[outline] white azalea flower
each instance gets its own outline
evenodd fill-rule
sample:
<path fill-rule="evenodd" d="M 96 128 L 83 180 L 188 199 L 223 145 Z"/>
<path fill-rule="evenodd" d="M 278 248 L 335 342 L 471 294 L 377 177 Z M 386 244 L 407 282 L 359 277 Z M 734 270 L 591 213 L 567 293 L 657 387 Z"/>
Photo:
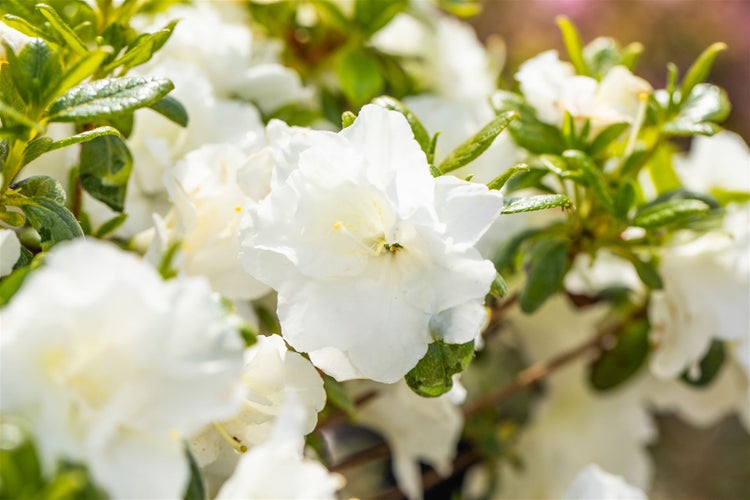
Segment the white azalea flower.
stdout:
<path fill-rule="evenodd" d="M 649 83 L 635 76 L 624 66 L 613 66 L 600 82 L 590 77 L 576 75 L 572 64 L 559 60 L 557 51 L 552 50 L 544 52 L 522 64 L 515 76 L 528 103 L 536 109 L 538 117 L 543 121 L 555 125 L 561 125 L 566 111 L 570 113 L 574 118 L 591 119 L 594 130 L 616 122 L 634 122 L 639 110 L 644 104 L 643 96 L 653 91 Z"/>
<path fill-rule="evenodd" d="M 419 462 L 423 462 L 433 467 L 442 476 L 449 475 L 452 469 L 452 463 L 463 426 L 463 417 L 461 411 L 449 393 L 437 398 L 424 398 L 414 393 L 403 380 L 395 384 L 382 387 L 377 396 L 367 402 L 358 413 L 358 422 L 378 431 L 387 441 L 392 451 L 393 471 L 400 488 L 411 499 L 422 498 L 421 472 Z M 459 383 L 453 389 L 461 391 Z"/>
<path fill-rule="evenodd" d="M 255 299 L 268 292 L 269 288 L 253 279 L 243 271 L 238 260 L 239 248 L 238 232 L 241 215 L 244 209 L 255 201 L 246 195 L 238 185 L 237 173 L 247 158 L 242 150 L 227 143 L 204 146 L 189 153 L 174 168 L 167 171 L 165 183 L 174 205 L 171 220 L 175 223 L 167 240 L 181 242 L 179 256 L 175 266 L 187 275 L 206 276 L 214 290 L 231 299 Z M 268 186 L 270 178 L 264 184 Z"/>
<path fill-rule="evenodd" d="M 0 227 L 0 278 L 11 273 L 13 268 L 21 255 L 21 246 L 18 237 L 14 231 Z"/>
<path fill-rule="evenodd" d="M 202 467 L 218 459 L 221 449 L 233 448 L 242 451 L 265 442 L 271 433 L 272 427 L 283 406 L 293 397 L 304 414 L 299 429 L 305 435 L 313 430 L 317 422 L 317 414 L 325 404 L 326 397 L 321 377 L 309 361 L 297 353 L 288 350 L 280 336 L 259 336 L 256 344 L 246 350 L 242 382 L 248 392 L 241 411 L 229 419 L 206 427 L 191 443 L 196 459 Z M 233 445 L 228 447 L 222 444 Z"/>
<path fill-rule="evenodd" d="M 724 232 L 717 231 L 705 234 L 690 242 L 665 248 L 660 270 L 664 280 L 664 290 L 653 292 L 649 306 L 649 317 L 652 327 L 652 336 L 658 346 L 651 357 L 651 371 L 661 378 L 672 378 L 695 365 L 703 356 L 714 338 L 750 345 L 750 316 L 747 309 L 750 296 L 750 204 L 730 211 L 725 220 Z"/>
<path fill-rule="evenodd" d="M 581 470 L 562 496 L 563 500 L 647 500 L 646 494 L 640 489 L 629 484 L 621 477 L 606 472 L 597 465 L 591 464 Z"/>
<path fill-rule="evenodd" d="M 525 466 L 522 471 L 510 470 L 503 465 L 500 498 L 559 498 L 580 469 L 593 462 L 622 477 L 639 488 L 648 488 L 651 478 L 651 466 L 646 446 L 655 436 L 655 430 L 649 414 L 643 406 L 643 397 L 639 386 L 631 385 L 602 394 L 595 393 L 588 385 L 585 365 L 578 363 L 561 369 L 546 381 L 546 398 L 539 403 L 529 424 L 522 432 L 517 444 L 518 453 Z M 578 345 L 595 334 L 595 326 L 606 312 L 606 308 L 594 306 L 581 310 L 574 308 L 562 297 L 551 298 L 535 315 L 527 316 L 515 311 L 509 318 L 512 327 L 523 341 L 532 360 L 542 361 Z"/>
<path fill-rule="evenodd" d="M 429 332 L 430 319 L 437 315 L 463 314 L 480 307 L 496 272 L 491 262 L 482 259 L 473 246 L 500 211 L 502 197 L 483 186 L 448 177 L 434 179 L 403 115 L 377 106 L 365 106 L 354 124 L 338 134 L 309 131 L 305 138 L 292 136 L 285 149 L 294 152 L 284 156 L 275 168 L 282 172 L 290 172 L 283 183 L 277 178 L 269 194 L 261 203 L 248 209 L 241 235 L 241 261 L 250 274 L 279 292 L 278 313 L 285 339 L 298 351 L 308 352 L 314 364 L 341 380 L 362 377 L 389 383 L 402 378 L 424 354 L 434 335 L 450 343 L 464 343 L 473 339 L 479 331 L 457 330 Z M 293 165 L 284 164 L 284 159 L 297 159 Z"/>
<path fill-rule="evenodd" d="M 674 160 L 676 168 L 686 187 L 691 190 L 698 192 L 704 192 L 717 189 L 733 192 L 743 192 L 750 193 L 750 150 L 744 140 L 738 134 L 728 131 L 723 131 L 711 137 L 699 136 L 694 138 L 689 154 L 684 158 L 678 157 Z"/>
<path fill-rule="evenodd" d="M 252 449 L 242 457 L 233 476 L 226 482 L 219 492 L 216 500 L 277 498 L 306 500 L 311 499 L 334 499 L 336 491 L 344 484 L 340 476 L 329 473 L 321 463 L 303 457 L 305 411 L 292 396 L 277 419 L 270 437 L 265 443 Z"/>
<path fill-rule="evenodd" d="M 182 495 L 189 476 L 182 440 L 212 420 L 227 418 L 237 410 L 242 395 L 238 383 L 242 366 L 242 343 L 238 333 L 222 320 L 222 309 L 203 280 L 176 280 L 164 283 L 152 268 L 133 256 L 104 243 L 79 240 L 58 245 L 48 256 L 44 267 L 34 272 L 2 313 L 0 343 L 3 353 L 0 383 L 2 410 L 25 418 L 31 423 L 44 467 L 50 473 L 59 458 L 86 463 L 95 481 L 115 498 L 175 498 Z"/>
<path fill-rule="evenodd" d="M 565 277 L 565 289 L 571 293 L 593 296 L 605 289 L 612 287 L 625 287 L 634 291 L 639 291 L 643 290 L 643 285 L 631 263 L 606 249 L 599 249 L 593 258 L 589 254 L 582 253 L 577 255 L 570 270 Z"/>

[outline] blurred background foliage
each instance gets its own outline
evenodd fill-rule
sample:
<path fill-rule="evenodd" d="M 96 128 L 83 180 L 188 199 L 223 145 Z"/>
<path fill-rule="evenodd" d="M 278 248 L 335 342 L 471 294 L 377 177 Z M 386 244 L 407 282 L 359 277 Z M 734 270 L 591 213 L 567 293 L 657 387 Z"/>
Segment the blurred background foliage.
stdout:
<path fill-rule="evenodd" d="M 709 79 L 713 83 L 725 88 L 733 105 L 732 113 L 723 126 L 741 134 L 747 142 L 750 136 L 750 0 L 484 0 L 481 14 L 469 20 L 475 27 L 481 39 L 487 41 L 491 35 L 499 35 L 504 40 L 507 57 L 503 73 L 506 83 L 513 84 L 512 75 L 523 61 L 543 51 L 555 48 L 564 56 L 564 47 L 554 20 L 555 16 L 562 14 L 568 16 L 578 28 L 585 43 L 599 36 L 608 36 L 616 39 L 624 46 L 631 42 L 641 42 L 645 48 L 635 72 L 650 82 L 656 88 L 663 88 L 666 78 L 666 63 L 673 62 L 684 72 L 696 57 L 710 44 L 719 41 L 725 42 L 729 47 L 717 60 Z"/>

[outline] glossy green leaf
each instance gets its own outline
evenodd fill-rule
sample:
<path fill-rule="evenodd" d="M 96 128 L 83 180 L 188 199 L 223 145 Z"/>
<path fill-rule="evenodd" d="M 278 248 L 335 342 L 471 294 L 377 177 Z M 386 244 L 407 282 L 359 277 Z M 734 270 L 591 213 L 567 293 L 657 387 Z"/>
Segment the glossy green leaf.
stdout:
<path fill-rule="evenodd" d="M 715 60 L 719 53 L 727 49 L 727 45 L 721 42 L 718 42 L 711 45 L 697 58 L 686 74 L 682 82 L 681 89 L 681 104 L 687 103 L 695 87 L 699 84 L 705 81 L 712 67 Z"/>
<path fill-rule="evenodd" d="M 176 99 L 168 95 L 148 106 L 149 108 L 164 116 L 171 121 L 183 127 L 187 127 L 189 120 L 187 111 L 181 103 Z"/>
<path fill-rule="evenodd" d="M 519 117 L 518 113 L 514 111 L 509 111 L 497 115 L 490 123 L 486 125 L 472 137 L 460 145 L 451 152 L 447 156 L 438 167 L 439 171 L 444 174 L 457 169 L 469 163 L 481 155 L 494 141 L 499 134 L 508 127 L 511 122 Z"/>
<path fill-rule="evenodd" d="M 589 380 L 593 388 L 600 391 L 610 390 L 618 386 L 633 376 L 643 364 L 650 350 L 649 333 L 650 328 L 648 322 L 643 319 L 627 323 L 617 337 L 616 343 L 611 349 L 603 351 L 599 357 L 590 365 Z"/>
<path fill-rule="evenodd" d="M 22 161 L 22 165 L 26 165 L 51 149 L 54 142 L 50 137 L 39 137 L 29 142 L 24 150 Z"/>
<path fill-rule="evenodd" d="M 108 74 L 120 67 L 121 74 L 150 60 L 153 56 L 170 38 L 177 21 L 173 21 L 160 30 L 154 33 L 148 33 L 140 35 L 131 43 L 129 48 L 122 56 L 106 65 L 102 70 L 103 73 Z"/>
<path fill-rule="evenodd" d="M 85 143 L 82 148 L 79 171 L 81 186 L 95 198 L 106 204 L 115 211 L 123 212 L 128 180 L 132 169 L 133 160 L 131 154 L 123 140 L 118 135 L 103 135 Z"/>
<path fill-rule="evenodd" d="M 492 190 L 501 190 L 510 179 L 517 174 L 524 172 L 529 172 L 531 169 L 527 165 L 523 164 L 517 164 L 510 167 L 504 172 L 494 179 L 487 184 L 488 188 Z"/>
<path fill-rule="evenodd" d="M 699 363 L 697 372 L 694 377 L 690 369 L 686 370 L 681 376 L 681 380 L 686 383 L 695 387 L 705 387 L 712 383 L 720 372 L 726 358 L 726 351 L 724 343 L 718 340 L 713 340 L 708 350 Z"/>
<path fill-rule="evenodd" d="M 338 57 L 336 64 L 336 74 L 339 80 L 343 92 L 347 99 L 355 106 L 360 106 L 368 102 L 382 91 L 385 83 L 379 69 L 377 61 L 369 51 L 362 49 L 354 49 L 345 52 Z"/>
<path fill-rule="evenodd" d="M 491 97 L 491 103 L 496 113 L 503 113 L 509 111 L 515 111 L 519 113 L 519 119 L 510 123 L 508 127 L 510 133 L 517 144 L 535 154 L 561 154 L 567 147 L 560 131 L 557 127 L 540 121 L 536 116 L 535 110 L 525 102 L 520 95 L 505 91 L 496 91 Z"/>
<path fill-rule="evenodd" d="M 73 51 L 80 55 L 86 54 L 89 51 L 86 45 L 75 32 L 60 16 L 55 9 L 48 5 L 44 4 L 37 4 L 36 8 L 52 27 Z"/>
<path fill-rule="evenodd" d="M 501 214 L 510 214 L 542 210 L 553 208 L 559 208 L 566 209 L 572 207 L 573 203 L 567 196 L 560 194 L 553 194 L 549 195 L 540 195 L 530 196 L 518 199 L 511 199 L 504 205 Z"/>
<path fill-rule="evenodd" d="M 672 199 L 670 200 L 647 207 L 639 211 L 632 221 L 632 225 L 649 229 L 660 227 L 667 225 L 672 224 L 690 217 L 706 215 L 710 211 L 710 206 L 702 201 L 694 199 Z"/>
<path fill-rule="evenodd" d="M 104 47 L 89 52 L 74 64 L 67 69 L 56 84 L 54 96 L 56 97 L 74 87 L 95 73 L 104 60 L 111 54 L 111 49 Z"/>
<path fill-rule="evenodd" d="M 22 180 L 12 185 L 13 189 L 26 198 L 33 198 L 42 197 L 47 198 L 60 204 L 64 205 L 66 201 L 66 194 L 62 185 L 54 178 L 47 176 L 33 176 Z"/>
<path fill-rule="evenodd" d="M 81 123 L 107 118 L 111 116 L 130 112 L 142 107 L 149 106 L 167 95 L 174 87 L 170 81 L 162 78 L 146 77 L 125 77 L 104 79 L 82 84 L 70 90 L 53 103 L 49 111 L 49 120 L 55 122 L 67 122 L 71 121 Z"/>
<path fill-rule="evenodd" d="M 551 237 L 537 240 L 529 251 L 527 263 L 527 279 L 519 299 L 519 304 L 522 311 L 528 314 L 532 313 L 542 306 L 544 302 L 558 291 L 562 283 L 567 267 L 568 241 L 562 238 Z"/>
<path fill-rule="evenodd" d="M 406 374 L 405 379 L 410 388 L 416 393 L 425 397 L 437 397 L 449 391 L 453 385 L 452 376 L 463 371 L 468 365 L 474 355 L 474 341 L 464 344 L 447 344 L 438 340 L 429 345 L 427 352 L 414 368 Z"/>
<path fill-rule="evenodd" d="M 51 146 L 50 150 L 60 149 L 65 147 L 90 141 L 98 137 L 110 135 L 119 137 L 120 135 L 118 130 L 109 126 L 102 126 L 91 130 L 85 131 L 75 135 L 53 142 Z"/>
<path fill-rule="evenodd" d="M 39 233 L 43 249 L 47 250 L 53 245 L 58 242 L 83 236 L 82 229 L 71 212 L 63 205 L 52 199 L 44 197 L 38 197 L 25 201 L 20 207 L 35 230 Z"/>

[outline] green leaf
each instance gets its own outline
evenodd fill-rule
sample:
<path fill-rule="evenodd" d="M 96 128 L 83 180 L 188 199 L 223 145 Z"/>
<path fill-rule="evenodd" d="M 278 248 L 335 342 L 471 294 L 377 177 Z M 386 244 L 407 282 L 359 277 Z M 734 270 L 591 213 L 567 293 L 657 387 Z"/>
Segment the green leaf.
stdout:
<path fill-rule="evenodd" d="M 520 95 L 505 91 L 496 91 L 491 97 L 490 102 L 497 114 L 509 111 L 518 111 L 519 119 L 510 123 L 508 128 L 515 142 L 520 146 L 536 154 L 559 154 L 567 148 L 565 141 L 559 129 L 552 125 L 540 121 L 537 117 L 535 109 L 525 103 Z"/>
<path fill-rule="evenodd" d="M 50 38 L 46 32 L 31 23 L 22 17 L 10 14 L 5 14 L 1 20 L 8 26 L 28 36 L 47 40 Z"/>
<path fill-rule="evenodd" d="M 166 96 L 149 106 L 153 110 L 157 112 L 173 122 L 183 127 L 187 127 L 189 119 L 187 111 L 181 103 L 176 99 L 170 96 Z"/>
<path fill-rule="evenodd" d="M 672 199 L 670 200 L 647 207 L 639 211 L 632 221 L 632 225 L 648 229 L 651 229 L 664 226 L 678 222 L 694 216 L 705 216 L 710 210 L 710 206 L 702 201 L 694 199 Z"/>
<path fill-rule="evenodd" d="M 342 383 L 327 375 L 323 375 L 324 387 L 327 397 L 327 402 L 344 411 L 351 416 L 355 414 L 356 408 L 353 400 L 346 392 Z"/>
<path fill-rule="evenodd" d="M 184 500 L 207 500 L 208 496 L 207 495 L 206 487 L 200 468 L 191 451 L 189 445 L 185 442 L 185 452 L 189 465 L 190 477 L 184 496 Z"/>
<path fill-rule="evenodd" d="M 26 200 L 20 207 L 40 236 L 43 250 L 47 250 L 53 245 L 58 242 L 83 236 L 82 229 L 71 212 L 63 205 L 53 199 L 41 197 Z"/>
<path fill-rule="evenodd" d="M 496 272 L 495 277 L 491 285 L 490 292 L 489 292 L 491 296 L 499 298 L 507 295 L 508 291 L 508 287 L 506 282 L 500 274 Z"/>
<path fill-rule="evenodd" d="M 590 42 L 583 50 L 583 56 L 587 67 L 591 69 L 593 76 L 600 79 L 609 72 L 610 69 L 620 64 L 622 60 L 622 54 L 619 45 L 614 39 L 606 37 L 599 37 Z"/>
<path fill-rule="evenodd" d="M 124 224 L 128 217 L 128 214 L 122 213 L 111 218 L 103 223 L 93 235 L 97 238 L 102 239 L 106 237 L 115 231 Z"/>
<path fill-rule="evenodd" d="M 638 42 L 634 42 L 627 45 L 622 51 L 622 57 L 621 64 L 627 68 L 632 72 L 635 68 L 644 49 L 643 45 Z"/>
<path fill-rule="evenodd" d="M 342 130 L 349 127 L 350 126 L 354 123 L 357 117 L 357 115 L 352 112 L 347 110 L 342 113 L 341 121 L 342 123 Z"/>
<path fill-rule="evenodd" d="M 375 33 L 383 27 L 399 13 L 405 11 L 409 6 L 409 0 L 379 0 L 375 1 L 369 0 L 355 0 L 354 13 L 354 19 L 364 34 L 370 35 Z"/>
<path fill-rule="evenodd" d="M 575 27 L 567 17 L 563 16 L 557 16 L 556 21 L 561 32 L 566 49 L 573 65 L 576 70 L 577 74 L 590 77 L 591 73 L 583 55 L 582 43 L 579 35 Z"/>
<path fill-rule="evenodd" d="M 453 150 L 443 161 L 437 168 L 443 174 L 453 171 L 469 163 L 481 155 L 493 143 L 495 139 L 502 131 L 506 129 L 511 122 L 519 117 L 518 113 L 514 111 L 508 111 L 498 115 L 471 138 L 466 141 Z"/>
<path fill-rule="evenodd" d="M 522 311 L 528 314 L 532 313 L 542 306 L 545 301 L 557 292 L 561 285 L 566 271 L 567 265 L 568 241 L 557 237 L 549 237 L 536 241 L 529 251 L 527 266 L 527 280 L 519 298 L 519 304 Z"/>
<path fill-rule="evenodd" d="M 53 103 L 49 111 L 49 120 L 55 122 L 67 122 L 71 121 L 81 123 L 108 118 L 113 115 L 123 114 L 145 106 L 149 106 L 167 95 L 174 87 L 170 81 L 162 78 L 146 77 L 125 77 L 106 79 L 85 83 L 73 88 Z"/>
<path fill-rule="evenodd" d="M 9 303 L 12 298 L 22 285 L 31 270 L 31 266 L 25 266 L 15 270 L 10 274 L 4 277 L 0 282 L 0 306 L 4 306 Z M 1 472 L 0 477 L 2 477 Z"/>
<path fill-rule="evenodd" d="M 62 67 L 59 54 L 50 47 L 47 43 L 40 39 L 34 39 L 26 44 L 17 56 L 6 45 L 6 55 L 8 59 L 11 78 L 21 98 L 33 108 L 41 108 L 46 105 L 54 89 L 54 84 L 62 74 Z"/>
<path fill-rule="evenodd" d="M 123 212 L 128 180 L 132 169 L 133 160 L 131 154 L 123 140 L 118 135 L 102 135 L 86 143 L 82 146 L 79 175 L 82 187 L 95 198 L 101 201 L 117 212 Z"/>
<path fill-rule="evenodd" d="M 727 118 L 731 109 L 731 104 L 725 91 L 717 86 L 706 84 L 699 84 L 694 87 L 691 93 L 681 106 L 678 115 L 663 126 L 662 131 L 667 134 L 679 136 L 700 134 L 711 136 L 722 129 L 717 124 Z"/>
<path fill-rule="evenodd" d="M 726 356 L 726 351 L 724 343 L 718 340 L 713 340 L 708 350 L 698 365 L 699 369 L 699 373 L 696 377 L 692 377 L 690 368 L 684 372 L 681 377 L 682 381 L 694 387 L 704 387 L 713 382 L 723 366 Z"/>
<path fill-rule="evenodd" d="M 661 194 L 673 191 L 681 187 L 680 179 L 676 173 L 674 167 L 674 147 L 668 143 L 663 143 L 652 154 L 650 159 L 647 164 L 647 170 L 654 186 L 658 194 Z"/>
<path fill-rule="evenodd" d="M 640 258 L 635 254 L 627 255 L 628 258 L 642 282 L 649 288 L 653 290 L 658 290 L 663 289 L 663 281 L 656 265 L 652 260 L 644 260 Z"/>
<path fill-rule="evenodd" d="M 405 379 L 410 388 L 416 393 L 425 397 L 437 397 L 449 391 L 453 385 L 452 376 L 463 371 L 468 365 L 474 355 L 474 341 L 464 344 L 447 344 L 439 340 L 437 340 L 429 345 L 427 352 L 414 368 L 406 374 Z"/>
<path fill-rule="evenodd" d="M 531 170 L 526 164 L 517 164 L 510 167 L 504 172 L 494 179 L 487 184 L 488 188 L 492 190 L 500 190 L 513 176 L 522 172 L 528 172 Z"/>
<path fill-rule="evenodd" d="M 467 18 L 477 16 L 482 10 L 482 0 L 439 0 L 437 1 L 439 8 L 455 16 L 462 18 Z"/>
<path fill-rule="evenodd" d="M 563 157 L 567 159 L 573 166 L 581 170 L 585 177 L 594 195 L 605 210 L 613 214 L 615 213 L 614 202 L 608 183 L 603 173 L 590 157 L 581 151 L 575 150 L 568 150 L 563 153 Z"/>
<path fill-rule="evenodd" d="M 106 65 L 102 70 L 103 73 L 108 74 L 118 67 L 121 67 L 120 74 L 124 74 L 129 70 L 150 60 L 153 56 L 170 38 L 177 21 L 173 21 L 160 30 L 154 33 L 146 33 L 139 36 L 131 43 L 127 51 L 119 58 Z"/>
<path fill-rule="evenodd" d="M 74 64 L 67 69 L 55 86 L 55 92 L 51 95 L 57 96 L 69 90 L 94 74 L 102 63 L 111 53 L 111 49 L 107 47 L 103 47 L 89 52 Z"/>
<path fill-rule="evenodd" d="M 364 49 L 352 49 L 343 53 L 338 57 L 335 69 L 343 92 L 346 97 L 354 106 L 358 107 L 368 102 L 382 91 L 385 83 L 379 69 L 377 61 L 370 52 Z"/>
<path fill-rule="evenodd" d="M 32 176 L 13 184 L 11 188 L 15 190 L 24 197 L 31 198 L 44 197 L 63 205 L 66 203 L 66 194 L 62 185 L 54 178 L 47 176 Z"/>
<path fill-rule="evenodd" d="M 542 210 L 553 208 L 561 208 L 566 209 L 572 207 L 573 203 L 567 196 L 560 194 L 552 194 L 550 195 L 538 195 L 526 197 L 518 199 L 510 199 L 504 206 L 501 212 L 503 214 L 510 214 Z"/>
<path fill-rule="evenodd" d="M 22 165 L 26 165 L 43 154 L 50 150 L 54 142 L 51 138 L 45 137 L 38 137 L 27 144 L 26 148 L 24 150 L 22 161 Z"/>
<path fill-rule="evenodd" d="M 699 84 L 705 81 L 718 54 L 727 49 L 727 45 L 723 43 L 719 42 L 711 45 L 699 56 L 690 68 L 683 79 L 681 87 L 681 105 L 688 101 L 695 87 Z"/>
<path fill-rule="evenodd" d="M 120 135 L 118 130 L 109 126 L 103 126 L 91 130 L 85 131 L 75 135 L 53 142 L 51 146 L 50 150 L 54 150 L 90 141 L 98 137 L 110 135 L 119 137 Z"/>
<path fill-rule="evenodd" d="M 50 24 L 53 29 L 57 32 L 70 48 L 78 54 L 83 55 L 87 53 L 88 49 L 85 44 L 72 29 L 59 15 L 55 9 L 45 4 L 37 4 L 36 8 L 41 14 Z"/>
<path fill-rule="evenodd" d="M 434 147 L 431 147 L 432 142 L 428 133 L 425 127 L 413 112 L 401 102 L 394 98 L 387 96 L 381 96 L 374 99 L 373 103 L 387 109 L 396 111 L 402 114 L 406 119 L 409 124 L 415 139 L 419 144 L 421 148 L 428 156 L 430 163 L 432 162 L 431 157 L 431 152 L 434 151 Z"/>
<path fill-rule="evenodd" d="M 618 138 L 630 127 L 630 123 L 616 123 L 608 126 L 598 133 L 587 149 L 589 155 L 593 157 L 601 153 L 614 141 Z"/>
<path fill-rule="evenodd" d="M 627 219 L 629 212 L 635 201 L 637 194 L 635 185 L 632 180 L 628 179 L 620 185 L 615 193 L 614 200 L 614 211 L 616 216 L 621 219 Z"/>
<path fill-rule="evenodd" d="M 642 365 L 647 357 L 650 349 L 649 336 L 649 324 L 645 319 L 627 323 L 617 337 L 616 344 L 610 349 L 605 351 L 590 365 L 589 380 L 593 388 L 600 391 L 604 391 L 612 389 L 623 383 L 635 374 Z"/>
<path fill-rule="evenodd" d="M 493 262 L 498 272 L 505 274 L 506 273 L 510 274 L 516 270 L 516 263 L 518 253 L 521 246 L 526 240 L 540 233 L 543 229 L 528 229 L 514 234 L 509 238 L 503 241 L 496 250 L 493 258 Z"/>

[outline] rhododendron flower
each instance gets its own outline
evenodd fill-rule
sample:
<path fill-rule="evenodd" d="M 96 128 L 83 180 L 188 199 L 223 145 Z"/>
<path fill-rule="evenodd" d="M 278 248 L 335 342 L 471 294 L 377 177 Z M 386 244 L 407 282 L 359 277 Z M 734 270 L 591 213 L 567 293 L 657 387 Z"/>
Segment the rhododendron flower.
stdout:
<path fill-rule="evenodd" d="M 3 352 L 0 382 L 2 410 L 26 418 L 32 426 L 43 465 L 50 473 L 59 458 L 86 463 L 95 481 L 114 498 L 176 498 L 182 495 L 190 477 L 182 440 L 212 420 L 225 418 L 235 413 L 241 400 L 242 340 L 223 318 L 223 308 L 215 301 L 206 282 L 197 278 L 164 282 L 152 267 L 108 244 L 79 240 L 59 245 L 48 254 L 45 266 L 32 274 L 1 315 L 0 346 Z"/>
<path fill-rule="evenodd" d="M 254 277 L 279 291 L 278 312 L 284 337 L 294 349 L 309 353 L 313 363 L 340 380 L 363 377 L 391 384 L 405 375 L 425 353 L 434 336 L 450 343 L 467 343 L 477 335 L 484 319 L 483 300 L 496 273 L 491 262 L 483 259 L 473 247 L 501 210 L 501 196 L 483 186 L 448 177 L 432 178 L 425 157 L 402 114 L 375 106 L 365 106 L 355 123 L 338 134 L 311 131 L 305 135 L 291 135 L 281 147 L 290 153 L 274 155 L 277 170 L 289 175 L 275 175 L 270 194 L 259 204 L 248 209 L 241 235 L 241 262 Z"/>
<path fill-rule="evenodd" d="M 0 277 L 10 274 L 14 266 L 18 260 L 21 254 L 21 246 L 18 237 L 14 231 L 9 229 L 0 228 Z"/>
<path fill-rule="evenodd" d="M 647 500 L 645 493 L 640 489 L 630 485 L 621 477 L 608 473 L 595 464 L 591 464 L 580 471 L 563 495 L 563 500 L 587 500 L 596 499 L 619 500 Z"/>

